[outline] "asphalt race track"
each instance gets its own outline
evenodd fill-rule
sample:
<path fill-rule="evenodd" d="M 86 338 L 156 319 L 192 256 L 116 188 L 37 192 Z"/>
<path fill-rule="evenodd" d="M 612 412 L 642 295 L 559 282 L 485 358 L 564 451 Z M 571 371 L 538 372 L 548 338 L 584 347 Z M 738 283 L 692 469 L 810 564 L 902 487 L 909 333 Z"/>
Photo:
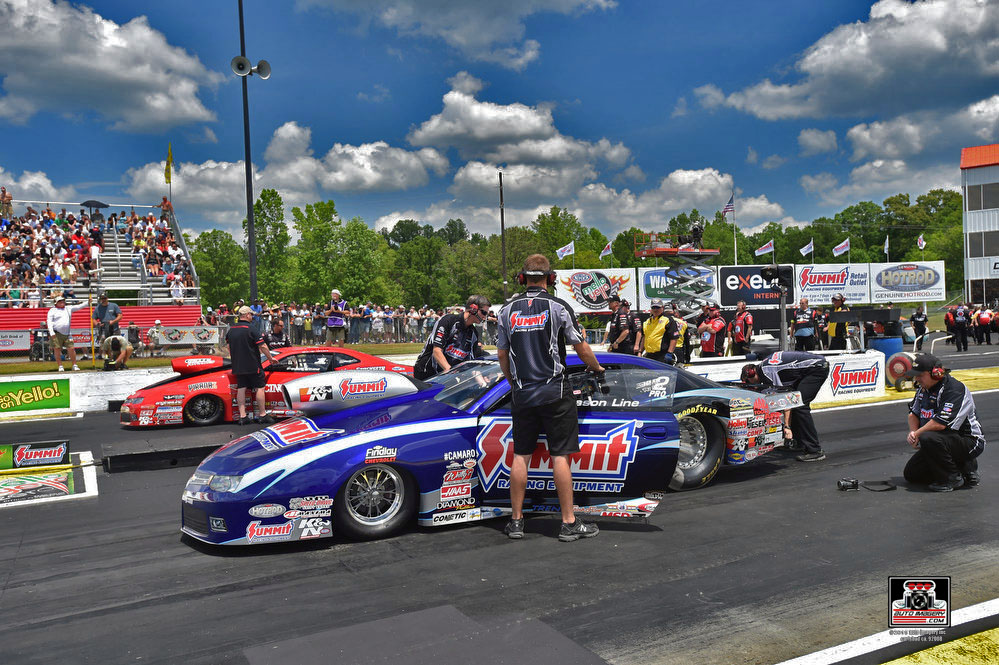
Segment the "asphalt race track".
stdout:
<path fill-rule="evenodd" d="M 829 459 L 803 465 L 781 450 L 745 467 L 723 470 L 711 486 L 691 493 L 667 495 L 667 508 L 646 524 L 602 519 L 600 537 L 567 544 L 557 542 L 553 517 L 529 518 L 524 541 L 506 540 L 500 520 L 436 529 L 418 528 L 386 541 L 353 544 L 339 539 L 222 550 L 201 545 L 179 534 L 180 492 L 192 468 L 98 475 L 99 497 L 0 510 L 0 662 L 5 663 L 564 663 L 774 663 L 888 629 L 888 576 L 952 576 L 952 607 L 961 608 L 999 597 L 999 453 L 995 439 L 981 458 L 982 486 L 940 495 L 904 487 L 899 476 L 910 451 L 904 441 L 905 406 L 894 404 L 817 413 L 816 419 Z M 117 426 L 117 414 L 89 414 L 82 419 L 0 425 L 2 440 L 70 437 L 73 450 L 92 449 L 97 456 L 106 437 L 143 439 L 193 436 L 224 441 L 246 429 L 233 426 L 128 433 Z M 844 476 L 900 482 L 897 492 L 837 492 L 836 480 Z M 975 396 L 985 432 L 999 432 L 999 391 Z"/>

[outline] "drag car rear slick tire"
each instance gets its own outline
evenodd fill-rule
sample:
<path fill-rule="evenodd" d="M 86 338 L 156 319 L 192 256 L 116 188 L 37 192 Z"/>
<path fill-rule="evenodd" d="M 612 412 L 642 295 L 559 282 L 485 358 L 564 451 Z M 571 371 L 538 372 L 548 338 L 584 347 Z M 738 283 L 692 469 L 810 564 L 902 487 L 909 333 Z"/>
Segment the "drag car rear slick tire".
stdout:
<path fill-rule="evenodd" d="M 382 464 L 364 465 L 350 475 L 339 490 L 333 508 L 334 530 L 356 540 L 370 540 L 388 537 L 414 521 L 416 513 L 418 492 L 415 480 L 404 470 L 392 465 Z M 376 518 L 368 522 L 351 507 L 348 493 L 361 476 L 382 472 L 393 482 L 398 494 L 398 505 L 389 509 L 392 514 L 386 518 Z"/>
<path fill-rule="evenodd" d="M 676 469 L 669 483 L 669 489 L 675 491 L 685 491 L 699 488 L 709 484 L 722 465 L 726 446 L 726 439 L 724 429 L 717 419 L 701 415 L 683 416 L 679 421 L 680 426 L 681 446 L 689 445 L 685 439 L 700 428 L 705 438 L 703 450 L 695 451 L 693 458 L 685 463 L 679 458 Z"/>
<path fill-rule="evenodd" d="M 221 400 L 217 396 L 211 395 L 203 394 L 192 397 L 185 406 L 183 413 L 185 421 L 196 426 L 204 426 L 217 424 L 221 421 L 224 415 L 224 407 Z"/>

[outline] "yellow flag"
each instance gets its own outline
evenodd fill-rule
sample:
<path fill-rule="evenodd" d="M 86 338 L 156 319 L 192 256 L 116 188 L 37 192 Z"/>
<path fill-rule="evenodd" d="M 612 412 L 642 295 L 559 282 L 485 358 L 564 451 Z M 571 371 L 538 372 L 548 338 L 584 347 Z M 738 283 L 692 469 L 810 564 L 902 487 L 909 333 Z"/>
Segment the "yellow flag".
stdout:
<path fill-rule="evenodd" d="M 166 161 L 165 170 L 165 184 L 171 184 L 171 172 L 173 159 L 172 158 L 172 145 L 168 141 L 168 153 Z"/>

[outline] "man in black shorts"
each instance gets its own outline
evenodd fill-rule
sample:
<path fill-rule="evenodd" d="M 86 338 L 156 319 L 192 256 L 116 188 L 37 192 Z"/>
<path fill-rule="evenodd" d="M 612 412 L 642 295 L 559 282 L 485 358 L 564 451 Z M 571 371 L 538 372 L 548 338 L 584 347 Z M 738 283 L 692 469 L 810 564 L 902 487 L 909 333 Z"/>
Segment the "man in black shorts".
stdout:
<path fill-rule="evenodd" d="M 554 284 L 550 263 L 544 255 L 536 254 L 526 258 L 520 280 L 527 288 L 525 293 L 515 295 L 499 314 L 497 349 L 499 363 L 512 388 L 511 414 L 513 423 L 514 457 L 510 470 L 511 518 L 504 531 L 513 540 L 524 536 L 523 505 L 528 477 L 528 463 L 538 444 L 540 434 L 545 433 L 562 516 L 559 540 L 565 542 L 598 535 L 598 526 L 575 519 L 572 480 L 569 456 L 579 450 L 576 401 L 565 375 L 567 340 L 592 372 L 604 372 L 586 341 L 569 305 L 546 292 L 546 287 Z"/>
<path fill-rule="evenodd" d="M 430 333 L 423 349 L 414 365 L 414 378 L 423 380 L 447 371 L 453 366 L 468 359 L 480 357 L 484 354 L 475 326 L 486 321 L 490 306 L 489 301 L 483 296 L 473 295 L 468 298 L 464 312 L 460 314 L 448 314 L 438 319 Z"/>
<path fill-rule="evenodd" d="M 274 418 L 266 412 L 265 395 L 266 376 L 262 368 L 260 355 L 264 354 L 270 361 L 274 359 L 268 347 L 260 336 L 251 326 L 253 312 L 250 307 L 244 305 L 238 309 L 238 321 L 229 329 L 226 338 L 229 347 L 233 370 L 237 384 L 237 401 L 239 413 L 238 425 L 249 424 L 250 419 L 247 415 L 245 402 L 247 387 L 255 391 L 257 422 L 267 424 L 275 422 Z"/>

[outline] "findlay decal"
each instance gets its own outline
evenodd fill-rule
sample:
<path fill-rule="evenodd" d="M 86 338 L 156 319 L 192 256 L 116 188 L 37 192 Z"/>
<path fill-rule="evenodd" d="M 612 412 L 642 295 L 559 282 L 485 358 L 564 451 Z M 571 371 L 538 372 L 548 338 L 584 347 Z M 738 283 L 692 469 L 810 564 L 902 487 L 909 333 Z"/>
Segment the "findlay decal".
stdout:
<path fill-rule="evenodd" d="M 574 481 L 622 481 L 626 478 L 628 467 L 636 455 L 639 438 L 635 431 L 637 421 L 629 421 L 602 435 L 580 435 L 579 452 L 571 454 L 569 458 Z M 484 491 L 488 491 L 499 483 L 501 476 L 508 478 L 514 454 L 512 436 L 512 421 L 508 418 L 497 418 L 488 423 L 481 431 L 476 440 L 480 455 L 478 468 Z M 543 440 L 539 442 L 528 464 L 529 475 L 535 479 L 553 478 L 551 459 Z"/>

